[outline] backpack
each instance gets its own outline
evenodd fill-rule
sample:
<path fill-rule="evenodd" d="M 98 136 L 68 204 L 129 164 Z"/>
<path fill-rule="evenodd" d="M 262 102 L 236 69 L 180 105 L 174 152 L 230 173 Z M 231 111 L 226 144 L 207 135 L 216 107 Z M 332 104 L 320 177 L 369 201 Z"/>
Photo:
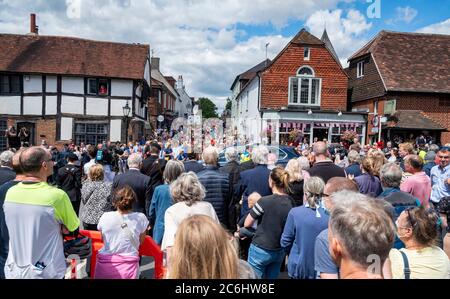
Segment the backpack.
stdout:
<path fill-rule="evenodd" d="M 96 157 L 96 161 L 102 161 L 103 159 L 103 150 L 98 150 L 97 153 Z"/>

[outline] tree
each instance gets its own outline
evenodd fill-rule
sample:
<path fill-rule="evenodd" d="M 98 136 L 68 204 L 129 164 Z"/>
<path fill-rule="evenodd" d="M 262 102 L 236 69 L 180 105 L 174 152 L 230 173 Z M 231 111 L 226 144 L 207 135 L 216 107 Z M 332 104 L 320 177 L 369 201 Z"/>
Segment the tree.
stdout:
<path fill-rule="evenodd" d="M 219 117 L 217 113 L 217 107 L 210 99 L 206 98 L 199 98 L 198 102 L 199 108 L 200 109 L 202 110 L 202 118 L 206 118 L 204 119 L 211 118 L 217 118 Z"/>
<path fill-rule="evenodd" d="M 230 110 L 231 112 L 232 107 L 232 103 L 230 99 L 228 98 L 227 97 L 226 103 L 225 110 Z"/>

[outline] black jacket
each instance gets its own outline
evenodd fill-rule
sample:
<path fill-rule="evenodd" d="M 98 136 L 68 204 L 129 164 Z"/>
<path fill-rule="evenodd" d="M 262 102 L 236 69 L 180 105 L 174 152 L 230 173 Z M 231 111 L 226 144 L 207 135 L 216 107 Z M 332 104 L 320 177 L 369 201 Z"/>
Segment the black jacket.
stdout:
<path fill-rule="evenodd" d="M 205 169 L 204 165 L 194 160 L 189 160 L 183 162 L 185 169 L 185 171 L 186 173 L 192 171 L 195 173 L 199 173 L 201 171 Z"/>
<path fill-rule="evenodd" d="M 207 165 L 204 170 L 198 173 L 199 180 L 205 188 L 206 192 L 206 196 L 204 200 L 212 204 L 218 217 L 220 222 L 228 228 L 230 227 L 228 220 L 228 213 L 230 205 L 231 193 L 231 188 L 229 182 L 229 178 L 228 174 L 220 173 L 217 166 L 213 166 Z"/>
<path fill-rule="evenodd" d="M 58 172 L 56 180 L 58 187 L 66 192 L 72 202 L 79 202 L 81 199 L 81 190 L 82 186 L 81 181 L 82 172 L 79 166 L 68 164 L 58 169 Z"/>
<path fill-rule="evenodd" d="M 8 167 L 0 167 L 0 185 L 1 185 L 7 182 L 15 179 L 16 175 L 15 171 Z"/>
<path fill-rule="evenodd" d="M 231 161 L 219 169 L 220 172 L 223 173 L 229 174 L 229 179 L 233 187 L 237 184 L 239 180 L 239 176 L 241 169 L 239 163 L 235 161 Z"/>
<path fill-rule="evenodd" d="M 122 174 L 115 176 L 112 187 L 113 192 L 118 189 L 127 185 L 133 189 L 137 196 L 137 202 L 134 203 L 133 208 L 133 212 L 139 212 L 143 213 L 147 216 L 146 202 L 151 200 L 151 191 L 150 178 L 142 173 L 136 169 L 131 169 L 126 172 Z"/>

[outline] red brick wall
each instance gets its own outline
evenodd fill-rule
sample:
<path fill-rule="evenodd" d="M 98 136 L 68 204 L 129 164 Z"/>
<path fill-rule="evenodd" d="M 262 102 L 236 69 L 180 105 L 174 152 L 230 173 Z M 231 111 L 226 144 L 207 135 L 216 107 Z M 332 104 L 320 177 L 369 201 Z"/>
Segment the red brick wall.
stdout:
<path fill-rule="evenodd" d="M 315 77 L 322 78 L 321 103 L 321 110 L 339 109 L 342 110 L 347 110 L 347 86 L 348 78 L 329 52 L 323 47 L 314 47 L 310 46 L 310 61 L 304 61 L 303 58 L 304 45 L 290 44 L 284 53 L 266 70 L 262 74 L 261 103 L 262 108 L 279 108 L 288 105 L 289 77 L 296 76 L 297 71 L 302 65 L 307 65 L 313 68 L 315 73 Z"/>
<path fill-rule="evenodd" d="M 56 135 L 56 119 L 42 120 L 44 119 L 40 120 L 36 120 L 36 144 L 39 145 L 41 144 L 41 140 L 46 140 L 47 144 L 52 145 L 56 144 L 55 143 Z M 41 137 L 41 135 L 45 135 L 45 137 Z"/>

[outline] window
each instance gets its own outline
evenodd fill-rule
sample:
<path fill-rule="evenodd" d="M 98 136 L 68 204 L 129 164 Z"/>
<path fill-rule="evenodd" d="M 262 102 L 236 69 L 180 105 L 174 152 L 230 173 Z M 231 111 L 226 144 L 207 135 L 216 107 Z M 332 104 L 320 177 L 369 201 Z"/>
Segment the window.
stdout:
<path fill-rule="evenodd" d="M 20 94 L 21 92 L 21 76 L 15 75 L 0 75 L 0 94 Z"/>
<path fill-rule="evenodd" d="M 305 47 L 304 50 L 304 60 L 309 61 L 310 59 L 310 49 L 309 47 Z"/>
<path fill-rule="evenodd" d="M 374 114 L 374 115 L 378 115 L 378 101 L 375 101 L 374 104 L 374 112 L 373 110 Z"/>
<path fill-rule="evenodd" d="M 297 77 L 291 77 L 289 83 L 289 104 L 296 105 L 320 106 L 321 86 L 321 78 L 315 78 L 313 69 L 307 66 L 304 66 L 299 69 L 297 73 Z"/>
<path fill-rule="evenodd" d="M 3 151 L 7 149 L 7 142 L 6 138 L 4 134 L 0 134 L 0 151 Z M 0 120 L 0 132 L 5 132 L 7 129 L 7 121 L 5 120 Z"/>
<path fill-rule="evenodd" d="M 88 84 L 87 93 L 93 95 L 107 96 L 109 93 L 109 84 L 107 79 L 88 78 L 90 79 L 87 80 Z"/>
<path fill-rule="evenodd" d="M 362 61 L 357 63 L 357 78 L 363 77 L 364 75 L 364 62 Z"/>
<path fill-rule="evenodd" d="M 107 141 L 108 137 L 108 124 L 104 123 L 75 123 L 75 143 L 78 144 L 82 143 L 96 145 L 103 142 L 103 141 Z"/>

